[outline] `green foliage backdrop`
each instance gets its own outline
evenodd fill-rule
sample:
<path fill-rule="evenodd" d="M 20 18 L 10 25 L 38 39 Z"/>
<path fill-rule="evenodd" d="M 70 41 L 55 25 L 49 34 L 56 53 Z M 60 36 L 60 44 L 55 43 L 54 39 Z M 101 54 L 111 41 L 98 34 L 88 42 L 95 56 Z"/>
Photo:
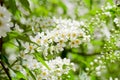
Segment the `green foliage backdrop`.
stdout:
<path fill-rule="evenodd" d="M 119 80 L 120 78 L 120 70 L 119 72 L 120 62 L 120 0 L 1 0 L 0 3 L 1 4 L 0 9 L 0 80 Z"/>

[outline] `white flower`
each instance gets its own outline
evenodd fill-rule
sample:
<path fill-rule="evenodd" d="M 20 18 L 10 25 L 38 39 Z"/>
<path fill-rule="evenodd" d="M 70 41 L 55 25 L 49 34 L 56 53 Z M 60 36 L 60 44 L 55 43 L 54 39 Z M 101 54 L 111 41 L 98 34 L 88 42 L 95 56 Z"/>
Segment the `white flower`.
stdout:
<path fill-rule="evenodd" d="M 68 45 L 72 47 L 71 48 L 75 47 L 76 48 L 83 42 L 88 42 L 90 40 L 90 36 L 86 34 L 85 29 L 84 31 L 82 27 L 81 29 L 81 25 L 83 28 L 84 24 L 85 23 L 69 19 L 68 20 L 66 19 L 61 19 L 63 18 L 56 19 L 55 17 L 53 18 L 42 18 L 40 17 L 36 18 L 38 17 L 33 17 L 32 22 L 29 24 L 33 23 L 34 24 L 40 24 L 40 26 L 39 27 L 44 31 L 42 32 L 36 32 L 38 33 L 34 36 L 30 36 L 30 40 L 33 42 L 34 42 L 39 45 L 37 49 L 37 51 L 39 51 L 43 53 L 45 57 L 46 56 L 50 53 L 52 54 L 57 53 L 58 53 L 64 50 L 64 48 L 68 46 Z M 44 25 L 42 25 L 43 23 L 46 28 L 46 29 L 41 27 L 42 26 Z M 33 24 L 32 27 L 34 28 Z M 53 49 L 54 47 L 54 51 Z M 52 26 L 54 27 L 51 27 Z"/>
<path fill-rule="evenodd" d="M 115 18 L 114 21 L 117 27 L 118 26 L 119 28 L 120 24 L 120 20 L 117 18 Z"/>
<path fill-rule="evenodd" d="M 34 58 L 32 55 L 28 54 L 24 54 L 24 56 L 20 58 L 24 59 L 23 60 L 22 64 L 27 67 L 31 70 L 37 69 L 40 68 L 40 62 L 39 62 L 35 59 Z"/>
<path fill-rule="evenodd" d="M 101 72 L 99 71 L 97 71 L 96 74 L 97 76 L 101 76 Z"/>
<path fill-rule="evenodd" d="M 79 80 L 90 80 L 90 77 L 86 74 L 88 73 L 82 72 L 79 76 Z"/>
<path fill-rule="evenodd" d="M 100 71 L 101 67 L 102 66 L 97 66 L 96 69 L 96 71 Z"/>
<path fill-rule="evenodd" d="M 109 77 L 109 80 L 113 80 L 113 78 L 111 77 Z"/>
<path fill-rule="evenodd" d="M 51 75 L 47 72 L 49 71 L 45 69 L 44 71 L 44 68 L 40 75 L 42 79 L 44 79 L 48 80 L 49 79 L 49 75 Z"/>
<path fill-rule="evenodd" d="M 102 30 L 103 34 L 105 35 L 107 39 L 110 39 L 111 34 L 110 33 L 109 29 L 106 27 L 105 26 Z"/>
<path fill-rule="evenodd" d="M 114 80 L 120 80 L 118 78 L 114 78 Z"/>
<path fill-rule="evenodd" d="M 23 32 L 23 28 L 22 30 L 18 24 L 15 24 L 15 30 L 18 32 L 22 33 Z"/>
<path fill-rule="evenodd" d="M 56 52 L 59 53 L 59 52 L 64 50 L 63 46 L 59 44 L 58 43 L 55 47 Z"/>
<path fill-rule="evenodd" d="M 32 59 L 32 61 L 30 61 L 29 65 L 31 65 L 31 68 L 32 70 L 40 68 L 40 64 L 36 59 Z"/>
<path fill-rule="evenodd" d="M 10 23 L 5 21 L 4 19 L 0 19 L 0 37 L 5 37 L 7 32 L 11 32 L 10 31 L 11 24 Z"/>
<path fill-rule="evenodd" d="M 86 68 L 86 71 L 89 71 L 89 68 Z"/>
<path fill-rule="evenodd" d="M 17 55 L 15 54 L 10 54 L 8 59 L 10 63 L 15 62 L 13 61 L 17 60 Z"/>
<path fill-rule="evenodd" d="M 117 18 L 115 18 L 114 21 L 117 25 L 119 23 L 119 19 Z"/>
<path fill-rule="evenodd" d="M 114 7 L 109 3 L 106 4 L 108 5 L 104 8 L 107 10 L 112 9 Z"/>
<path fill-rule="evenodd" d="M 104 12 L 105 15 L 111 17 L 111 13 L 109 12 Z"/>
<path fill-rule="evenodd" d="M 52 60 L 46 61 L 47 65 L 49 65 L 50 70 L 49 70 L 44 66 L 43 65 L 39 68 L 41 68 L 41 74 L 40 75 L 41 79 L 53 80 L 55 80 L 53 79 L 58 80 L 58 78 L 61 80 L 61 79 L 60 75 L 61 76 L 64 74 L 69 74 L 67 73 L 71 70 L 74 70 L 74 66 L 73 63 L 70 63 L 70 59 L 65 59 L 67 58 L 61 59 L 60 57 L 56 57 L 56 58 Z"/>
<path fill-rule="evenodd" d="M 91 63 L 89 64 L 93 66 L 95 64 L 93 62 L 89 62 Z"/>
<path fill-rule="evenodd" d="M 0 18 L 3 19 L 8 22 L 11 20 L 11 15 L 9 11 L 4 7 L 0 6 Z"/>
<path fill-rule="evenodd" d="M 89 42 L 90 40 L 90 35 L 85 36 L 87 35 L 83 36 L 84 37 L 83 40 L 85 42 Z"/>
<path fill-rule="evenodd" d="M 0 38 L 3 37 L 5 37 L 7 32 L 10 32 L 10 27 L 12 27 L 12 23 L 10 22 L 11 18 L 11 16 L 9 12 L 7 11 L 5 7 L 1 7 L 0 5 Z"/>
<path fill-rule="evenodd" d="M 79 46 L 81 42 L 80 41 L 79 39 L 75 39 L 75 40 L 70 41 L 69 45 L 72 47 L 70 48 L 74 47 L 75 47 L 75 48 Z"/>
<path fill-rule="evenodd" d="M 34 52 L 34 48 L 35 50 L 37 46 L 34 44 L 26 42 L 27 43 L 22 43 L 22 45 L 25 49 L 24 52 L 26 53 L 30 52 L 33 53 Z"/>

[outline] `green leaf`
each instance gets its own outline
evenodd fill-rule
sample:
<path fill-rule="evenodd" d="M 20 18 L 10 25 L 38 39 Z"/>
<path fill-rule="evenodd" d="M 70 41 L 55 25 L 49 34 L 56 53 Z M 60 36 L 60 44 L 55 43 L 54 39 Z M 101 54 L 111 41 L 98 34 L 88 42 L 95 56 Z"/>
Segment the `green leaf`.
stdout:
<path fill-rule="evenodd" d="M 31 72 L 32 71 L 27 68 L 28 67 L 23 66 L 23 67 L 29 75 L 32 75 L 30 76 L 34 79 L 32 80 L 36 80 L 36 79 L 35 75 Z"/>
<path fill-rule="evenodd" d="M 20 80 L 27 80 L 25 76 L 20 72 L 19 71 L 15 71 L 16 75 L 16 78 Z"/>
<path fill-rule="evenodd" d="M 29 10 L 30 12 L 30 5 L 28 1 L 29 0 L 19 0 L 23 6 L 25 8 Z"/>
<path fill-rule="evenodd" d="M 17 10 L 18 10 L 16 4 L 15 0 L 8 0 L 8 5 L 10 9 L 13 14 L 14 15 L 15 15 Z"/>
<path fill-rule="evenodd" d="M 26 35 L 20 35 L 16 37 L 16 38 L 26 42 L 28 42 L 32 43 L 28 36 Z"/>
<path fill-rule="evenodd" d="M 4 62 L 9 66 L 10 65 L 8 61 L 8 59 L 4 53 L 3 53 L 1 54 L 0 55 L 0 59 Z"/>
<path fill-rule="evenodd" d="M 83 0 L 87 7 L 91 10 L 92 9 L 92 5 L 93 1 L 91 0 Z"/>
<path fill-rule="evenodd" d="M 64 11 L 64 15 L 67 11 L 67 8 L 65 4 L 61 1 L 59 2 L 60 8 L 61 6 Z"/>
<path fill-rule="evenodd" d="M 92 80 L 97 80 L 95 75 L 91 75 L 90 78 Z"/>
<path fill-rule="evenodd" d="M 19 35 L 18 32 L 12 31 L 8 34 L 9 40 L 10 40 L 18 36 Z"/>
<path fill-rule="evenodd" d="M 38 61 L 40 61 L 46 68 L 50 70 L 49 66 L 48 66 L 44 60 L 38 55 L 40 53 L 34 53 L 34 55 Z"/>
<path fill-rule="evenodd" d="M 34 8 L 33 15 L 36 14 L 37 16 L 41 15 L 44 16 L 48 15 L 48 11 L 49 12 L 44 6 L 39 6 L 41 7 L 37 7 L 35 10 Z"/>
<path fill-rule="evenodd" d="M 84 57 L 74 53 L 75 54 L 71 54 L 74 60 L 81 63 L 87 65 L 85 66 L 89 66 L 89 65 L 84 59 Z"/>
<path fill-rule="evenodd" d="M 115 3 L 113 1 L 115 0 L 106 0 L 106 3 L 108 3 L 108 2 L 113 5 Z M 119 1 L 120 0 L 118 0 L 118 1 Z"/>
<path fill-rule="evenodd" d="M 29 39 L 28 35 L 24 34 L 25 33 L 22 34 L 15 31 L 10 31 L 12 32 L 9 32 L 7 37 L 4 38 L 4 41 L 7 42 L 13 39 L 16 39 L 21 40 L 27 42 L 34 43 Z"/>

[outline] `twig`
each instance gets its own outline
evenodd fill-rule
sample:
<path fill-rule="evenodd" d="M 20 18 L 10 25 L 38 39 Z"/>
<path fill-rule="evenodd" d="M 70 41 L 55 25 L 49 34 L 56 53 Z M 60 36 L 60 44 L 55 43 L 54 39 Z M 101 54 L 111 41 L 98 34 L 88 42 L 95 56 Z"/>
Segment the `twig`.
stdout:
<path fill-rule="evenodd" d="M 88 54 L 82 53 L 78 53 L 79 55 L 84 56 L 91 56 L 102 55 L 100 53 L 96 53 Z"/>
<path fill-rule="evenodd" d="M 0 63 L 2 66 L 9 79 L 10 80 L 12 80 L 8 71 L 9 71 L 4 65 L 2 61 L 0 61 Z"/>

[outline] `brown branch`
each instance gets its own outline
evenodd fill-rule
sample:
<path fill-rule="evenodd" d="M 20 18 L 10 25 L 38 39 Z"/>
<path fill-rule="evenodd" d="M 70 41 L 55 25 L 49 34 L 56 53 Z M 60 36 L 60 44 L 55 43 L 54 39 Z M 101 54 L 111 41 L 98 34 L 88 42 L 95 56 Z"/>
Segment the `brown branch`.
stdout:
<path fill-rule="evenodd" d="M 5 66 L 1 58 L 2 57 L 0 57 L 0 63 L 3 68 L 3 69 L 7 75 L 9 79 L 10 80 L 12 80 L 9 73 L 9 69 L 5 67 Z M 2 53 L 2 48 L 3 42 L 1 37 L 0 40 L 0 56 L 3 54 Z"/>
<path fill-rule="evenodd" d="M 4 0 L 0 0 L 0 5 L 2 6 L 4 2 Z"/>
<path fill-rule="evenodd" d="M 2 38 L 0 38 L 0 53 L 2 50 Z"/>
<path fill-rule="evenodd" d="M 0 61 L 0 63 L 2 66 L 9 79 L 10 80 L 12 80 L 10 75 L 9 72 L 8 68 L 5 67 L 2 61 Z"/>

